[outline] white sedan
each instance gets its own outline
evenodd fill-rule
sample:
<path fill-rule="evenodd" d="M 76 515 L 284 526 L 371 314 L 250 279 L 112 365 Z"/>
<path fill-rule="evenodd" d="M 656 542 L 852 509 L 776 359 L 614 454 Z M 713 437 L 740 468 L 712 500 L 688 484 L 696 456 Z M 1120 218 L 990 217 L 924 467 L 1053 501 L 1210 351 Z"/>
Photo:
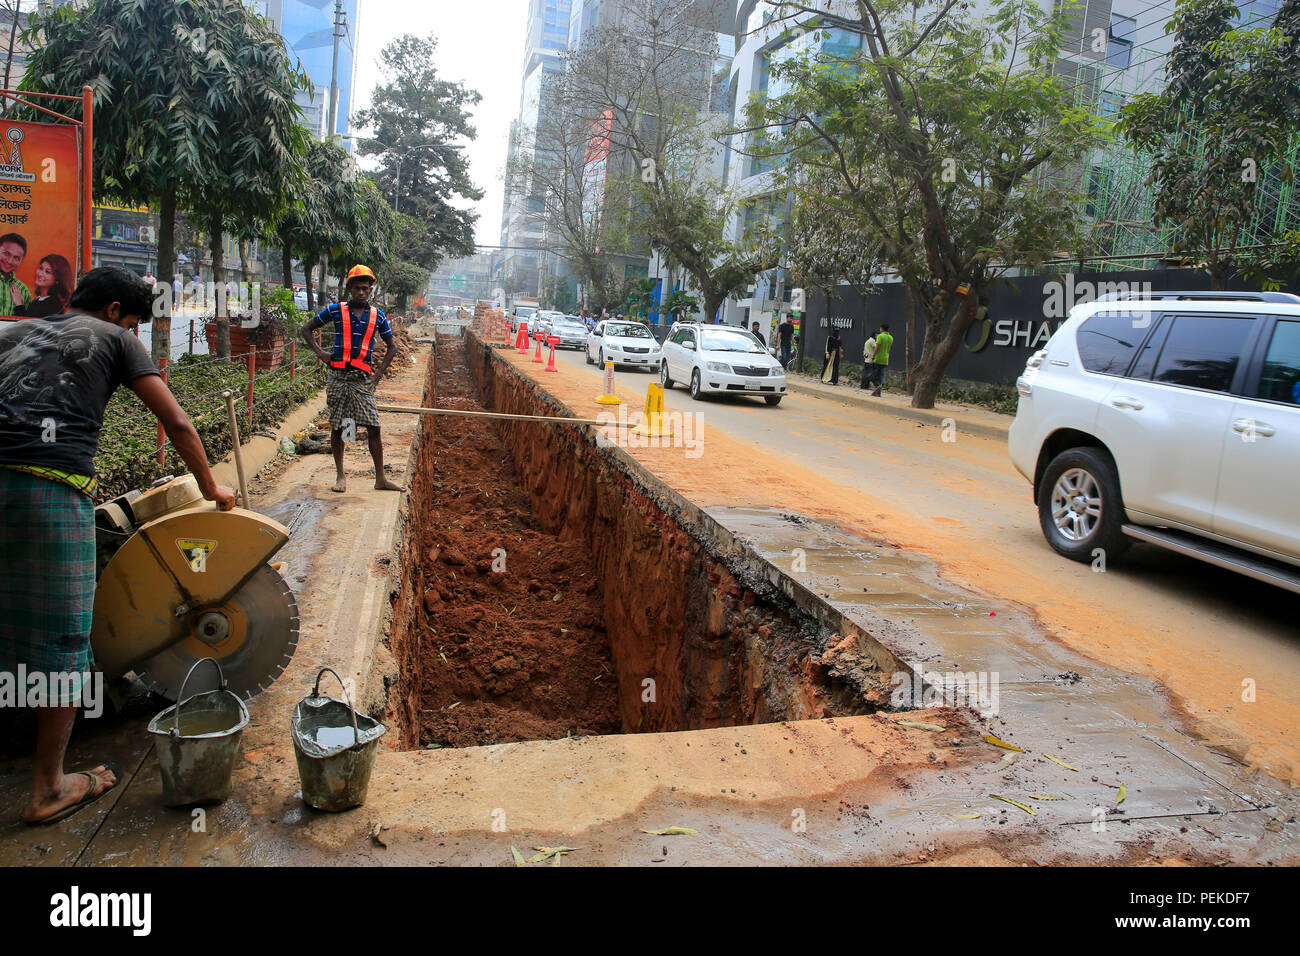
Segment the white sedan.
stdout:
<path fill-rule="evenodd" d="M 740 328 L 714 325 L 704 326 L 691 323 L 676 323 L 663 345 L 663 363 L 661 369 L 661 381 L 666 391 L 677 382 L 687 382 L 692 397 L 698 400 L 709 394 L 745 394 L 762 396 L 768 405 L 777 406 L 788 389 L 784 369 L 752 333 Z"/>
<path fill-rule="evenodd" d="M 640 322 L 620 320 L 604 320 L 598 324 L 587 337 L 586 350 L 586 360 L 588 364 L 596 363 L 603 368 L 607 360 L 613 361 L 616 365 L 646 368 L 653 371 L 659 368 L 662 357 L 661 347 L 648 328 Z"/>

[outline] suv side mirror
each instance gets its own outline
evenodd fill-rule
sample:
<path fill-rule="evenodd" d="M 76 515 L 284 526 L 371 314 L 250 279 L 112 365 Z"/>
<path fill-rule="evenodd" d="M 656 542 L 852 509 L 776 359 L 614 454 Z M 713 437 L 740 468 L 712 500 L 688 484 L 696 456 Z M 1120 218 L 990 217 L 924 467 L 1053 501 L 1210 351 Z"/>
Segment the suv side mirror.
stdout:
<path fill-rule="evenodd" d="M 696 344 L 692 341 L 688 340 L 682 343 L 683 347 L 693 351 L 696 350 Z"/>

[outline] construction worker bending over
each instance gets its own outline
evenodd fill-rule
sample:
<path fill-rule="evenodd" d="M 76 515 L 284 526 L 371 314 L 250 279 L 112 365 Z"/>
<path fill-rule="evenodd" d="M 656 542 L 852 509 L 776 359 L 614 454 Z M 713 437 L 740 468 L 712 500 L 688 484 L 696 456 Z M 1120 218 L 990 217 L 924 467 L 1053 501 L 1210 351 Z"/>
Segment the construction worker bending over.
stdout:
<path fill-rule="evenodd" d="M 331 427 L 331 448 L 336 468 L 336 480 L 331 490 L 341 493 L 347 491 L 343 461 L 344 441 L 355 441 L 357 426 L 366 427 L 368 444 L 375 471 L 375 490 L 401 491 L 402 487 L 388 480 L 384 474 L 380 424 L 374 391 L 397 351 L 390 325 L 384 313 L 369 303 L 376 276 L 365 265 L 357 265 L 347 274 L 346 283 L 349 302 L 326 306 L 302 327 L 302 336 L 318 357 L 329 365 L 326 394 Z M 334 327 L 333 354 L 328 354 L 317 344 L 313 332 L 328 323 Z M 386 350 L 378 369 L 372 371 L 373 344 L 376 333 L 385 341 Z"/>

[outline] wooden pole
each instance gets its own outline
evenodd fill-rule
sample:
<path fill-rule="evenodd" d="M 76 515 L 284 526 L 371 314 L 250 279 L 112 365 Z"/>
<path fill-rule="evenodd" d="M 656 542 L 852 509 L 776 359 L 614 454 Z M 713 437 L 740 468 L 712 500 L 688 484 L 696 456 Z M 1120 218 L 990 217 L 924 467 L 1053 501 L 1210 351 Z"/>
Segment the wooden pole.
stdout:
<path fill-rule="evenodd" d="M 248 417 L 248 425 L 251 430 L 253 419 L 254 381 L 255 377 L 256 357 L 256 350 L 253 350 L 248 353 L 248 371 L 249 375 L 247 389 Z"/>
<path fill-rule="evenodd" d="M 223 391 L 222 395 L 226 402 L 232 434 L 233 446 L 233 456 L 236 468 L 242 506 L 248 509 L 249 505 L 247 496 L 245 474 L 242 459 L 237 417 L 234 406 L 234 393 L 229 389 Z"/>
<path fill-rule="evenodd" d="M 82 271 L 89 271 L 92 267 L 92 255 L 91 234 L 93 230 L 93 204 L 92 193 L 93 171 L 93 89 L 87 84 L 82 91 L 83 116 L 82 121 L 82 186 L 81 249 Z"/>
<path fill-rule="evenodd" d="M 290 381 L 293 381 L 295 377 L 296 363 L 296 339 L 290 339 Z"/>

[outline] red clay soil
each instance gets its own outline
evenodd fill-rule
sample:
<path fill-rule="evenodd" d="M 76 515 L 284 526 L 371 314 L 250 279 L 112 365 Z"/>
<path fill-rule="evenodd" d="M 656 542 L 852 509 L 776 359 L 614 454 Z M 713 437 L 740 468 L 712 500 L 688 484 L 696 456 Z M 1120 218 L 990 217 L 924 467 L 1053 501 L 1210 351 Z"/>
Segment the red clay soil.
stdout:
<path fill-rule="evenodd" d="M 521 488 L 508 451 L 489 421 L 438 417 L 433 440 L 432 500 L 421 538 L 425 588 L 420 616 L 417 689 L 419 746 L 471 746 L 504 742 L 614 733 L 621 731 L 616 685 L 593 558 L 583 541 L 561 539 L 542 530 L 528 509 L 528 493 Z M 440 348 L 437 357 L 438 404 L 477 410 L 461 349 Z"/>

